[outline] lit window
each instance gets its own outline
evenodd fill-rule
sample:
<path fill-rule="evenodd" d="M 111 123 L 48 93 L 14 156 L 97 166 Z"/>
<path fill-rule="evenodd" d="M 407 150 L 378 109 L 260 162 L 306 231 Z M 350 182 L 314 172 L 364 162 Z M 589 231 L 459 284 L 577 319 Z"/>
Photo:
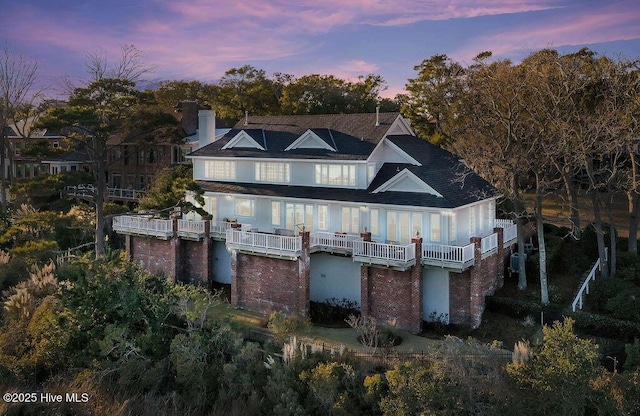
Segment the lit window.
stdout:
<path fill-rule="evenodd" d="M 357 234 L 360 230 L 359 223 L 359 207 L 342 207 L 342 231 L 345 232 Z"/>
<path fill-rule="evenodd" d="M 377 209 L 371 209 L 370 212 L 370 231 L 372 235 L 379 235 L 379 210 Z"/>
<path fill-rule="evenodd" d="M 318 229 L 321 230 L 327 230 L 328 228 L 328 217 L 329 219 L 328 210 L 328 206 L 326 205 L 318 205 Z"/>
<path fill-rule="evenodd" d="M 278 201 L 273 201 L 271 202 L 271 206 L 272 220 L 271 218 L 272 225 L 281 225 L 281 203 Z"/>
<path fill-rule="evenodd" d="M 255 202 L 253 199 L 237 198 L 235 200 L 235 213 L 237 216 L 250 217 L 254 217 L 255 213 Z"/>
<path fill-rule="evenodd" d="M 306 231 L 313 231 L 313 205 L 300 204 L 286 203 L 285 205 L 286 229 L 297 231 L 301 231 L 303 226 Z"/>
<path fill-rule="evenodd" d="M 469 211 L 469 236 L 470 238 L 475 236 L 476 232 L 476 228 L 475 213 L 473 206 Z"/>
<path fill-rule="evenodd" d="M 315 183 L 325 185 L 348 186 L 356 186 L 356 165 L 328 164 L 315 164 Z"/>
<path fill-rule="evenodd" d="M 267 182 L 286 183 L 290 182 L 290 166 L 288 163 L 278 162 L 255 162 L 255 180 L 259 182 Z"/>
<path fill-rule="evenodd" d="M 441 242 L 441 233 L 440 214 L 434 213 L 430 213 L 430 237 L 431 241 L 436 242 Z"/>
<path fill-rule="evenodd" d="M 205 177 L 209 179 L 221 179 L 234 180 L 236 176 L 236 166 L 235 161 L 206 160 L 205 163 Z"/>
<path fill-rule="evenodd" d="M 422 213 L 412 213 L 412 236 L 414 237 L 421 236 L 423 235 L 422 228 L 422 219 L 423 221 Z"/>

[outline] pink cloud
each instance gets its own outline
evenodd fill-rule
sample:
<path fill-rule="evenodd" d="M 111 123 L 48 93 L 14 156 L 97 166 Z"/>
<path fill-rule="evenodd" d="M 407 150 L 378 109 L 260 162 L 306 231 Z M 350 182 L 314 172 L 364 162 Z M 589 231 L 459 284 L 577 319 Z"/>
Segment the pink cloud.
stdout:
<path fill-rule="evenodd" d="M 516 29 L 477 37 L 462 48 L 449 55 L 455 59 L 470 60 L 483 50 L 491 50 L 496 57 L 508 56 L 516 52 L 527 52 L 549 47 L 556 47 L 566 45 L 584 45 L 622 40 L 640 39 L 640 26 L 637 22 L 640 18 L 640 9 L 632 8 L 623 10 L 616 8 L 604 7 L 589 14 L 574 13 L 566 17 L 556 18 L 539 23 L 519 27 Z"/>

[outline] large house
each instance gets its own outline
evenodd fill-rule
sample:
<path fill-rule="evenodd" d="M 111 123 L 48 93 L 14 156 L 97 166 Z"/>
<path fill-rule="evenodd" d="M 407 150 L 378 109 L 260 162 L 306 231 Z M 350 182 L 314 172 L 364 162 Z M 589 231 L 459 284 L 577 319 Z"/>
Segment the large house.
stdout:
<path fill-rule="evenodd" d="M 198 149 L 187 156 L 193 163 L 195 181 L 204 189 L 204 208 L 208 216 L 191 213 L 172 220 L 134 216 L 114 218 L 114 230 L 126 236 L 128 253 L 152 271 L 160 270 L 174 277 L 231 284 L 231 302 L 236 306 L 267 313 L 275 309 L 307 315 L 310 301 L 347 298 L 358 303 L 362 313 L 419 333 L 423 321 L 438 321 L 478 326 L 484 309 L 484 297 L 502 285 L 508 248 L 516 241 L 515 226 L 509 221 L 495 219 L 497 191 L 452 154 L 417 137 L 406 119 L 397 113 L 246 117 L 220 138 L 216 138 L 215 112 L 207 110 L 199 112 Z"/>

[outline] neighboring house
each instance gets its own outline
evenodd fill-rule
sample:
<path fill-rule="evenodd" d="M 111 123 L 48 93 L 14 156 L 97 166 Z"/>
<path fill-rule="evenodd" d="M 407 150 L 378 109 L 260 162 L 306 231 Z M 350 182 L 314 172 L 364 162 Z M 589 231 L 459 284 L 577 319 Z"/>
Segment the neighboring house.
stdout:
<path fill-rule="evenodd" d="M 347 298 L 360 304 L 362 313 L 419 333 L 424 319 L 479 326 L 486 296 L 502 285 L 507 248 L 515 242 L 515 226 L 509 221 L 495 220 L 497 191 L 450 153 L 415 136 L 407 120 L 397 113 L 252 117 L 242 120 L 221 138 L 216 139 L 214 111 L 200 111 L 199 148 L 188 156 L 194 167 L 194 178 L 204 190 L 204 208 L 211 216 L 204 219 L 193 213 L 175 221 L 132 216 L 114 218 L 114 230 L 127 236 L 127 251 L 149 269 L 177 277 L 230 284 L 233 305 L 266 313 L 276 309 L 307 315 L 310 301 Z"/>
<path fill-rule="evenodd" d="M 192 101 L 186 101 L 178 104 L 175 108 L 186 136 L 179 144 L 170 138 L 158 138 L 151 143 L 132 141 L 124 141 L 120 138 L 114 137 L 109 144 L 107 165 L 108 169 L 108 186 L 112 188 L 122 188 L 143 190 L 148 188 L 153 182 L 155 176 L 160 170 L 172 165 L 182 163 L 189 163 L 185 156 L 198 148 L 197 136 L 198 118 L 198 111 L 205 108 Z M 219 130 L 219 134 L 226 133 L 229 129 Z"/>
<path fill-rule="evenodd" d="M 11 176 L 18 179 L 35 177 L 42 173 L 57 173 L 61 171 L 81 169 L 85 164 L 78 156 L 74 158 L 78 160 L 67 160 L 66 164 L 64 158 L 74 150 L 69 147 L 65 136 L 46 129 L 36 129 L 32 128 L 35 118 L 30 119 L 13 123 L 6 127 L 5 136 L 8 141 L 11 154 L 8 160 L 7 169 L 11 171 Z M 26 149 L 32 146 L 38 146 L 40 151 L 50 155 L 37 157 L 24 154 Z M 51 160 L 59 161 L 56 172 L 51 172 L 50 165 Z"/>

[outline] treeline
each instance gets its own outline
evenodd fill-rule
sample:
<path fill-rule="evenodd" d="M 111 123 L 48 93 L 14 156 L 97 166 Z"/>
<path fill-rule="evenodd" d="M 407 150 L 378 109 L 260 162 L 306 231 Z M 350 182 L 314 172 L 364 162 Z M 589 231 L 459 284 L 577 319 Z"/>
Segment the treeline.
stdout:
<path fill-rule="evenodd" d="M 379 97 L 386 87 L 383 77 L 373 74 L 360 76 L 357 81 L 346 80 L 330 75 L 310 74 L 298 78 L 290 74 L 277 73 L 269 77 L 265 71 L 248 65 L 238 68 L 233 68 L 225 72 L 217 83 L 206 84 L 199 81 L 162 81 L 154 89 L 157 99 L 166 110 L 171 110 L 179 101 L 190 100 L 209 105 L 216 110 L 217 116 L 232 125 L 245 116 L 245 112 L 254 115 L 290 115 L 313 114 L 354 113 L 374 112 L 379 105 L 381 111 L 399 111 L 400 105 L 398 101 Z"/>
<path fill-rule="evenodd" d="M 417 76 L 409 81 L 403 110 L 412 121 L 415 129 L 425 137 L 450 149 L 501 191 L 512 203 L 506 215 L 522 224 L 525 219 L 535 221 L 538 234 L 542 295 L 542 303 L 548 303 L 542 209 L 545 198 L 552 192 L 564 196 L 564 202 L 570 210 L 571 233 L 579 239 L 585 215 L 591 217 L 596 231 L 603 276 L 614 276 L 616 272 L 616 221 L 613 208 L 614 196 L 626 194 L 628 201 L 628 252 L 637 253 L 638 217 L 640 206 L 640 171 L 638 145 L 640 134 L 640 73 L 637 59 L 614 59 L 583 49 L 575 53 L 561 54 L 554 50 L 542 50 L 531 54 L 518 64 L 505 60 L 491 60 L 491 53 L 480 53 L 470 65 L 463 65 L 443 55 L 433 56 L 416 67 Z M 579 212 L 578 195 L 583 192 L 591 202 L 591 213 Z M 520 252 L 520 288 L 527 287 L 523 256 Z M 523 191 L 528 188 L 535 194 L 534 201 L 528 204 Z M 605 242 L 605 234 L 613 237 Z"/>
<path fill-rule="evenodd" d="M 396 362 L 393 366 L 375 365 L 348 352 L 312 352 L 301 343 L 292 340 L 283 350 L 268 342 L 261 344 L 244 340 L 240 329 L 223 317 L 229 312 L 205 289 L 168 282 L 160 276 L 153 276 L 122 256 L 99 261 L 83 259 L 58 268 L 48 265 L 33 271 L 28 279 L 4 293 L 0 340 L 0 389 L 9 394 L 0 405 L 2 414 L 155 415 L 409 415 L 422 414 L 445 415 L 568 415 L 633 415 L 640 405 L 640 344 L 636 344 L 622 374 L 607 373 L 598 363 L 598 346 L 574 336 L 571 320 L 544 329 L 544 344 L 537 346 L 518 343 L 512 362 L 507 365 L 493 347 L 453 338 L 444 342 L 438 354 L 416 362 Z M 24 403 L 17 392 L 77 393 L 83 403 Z"/>

